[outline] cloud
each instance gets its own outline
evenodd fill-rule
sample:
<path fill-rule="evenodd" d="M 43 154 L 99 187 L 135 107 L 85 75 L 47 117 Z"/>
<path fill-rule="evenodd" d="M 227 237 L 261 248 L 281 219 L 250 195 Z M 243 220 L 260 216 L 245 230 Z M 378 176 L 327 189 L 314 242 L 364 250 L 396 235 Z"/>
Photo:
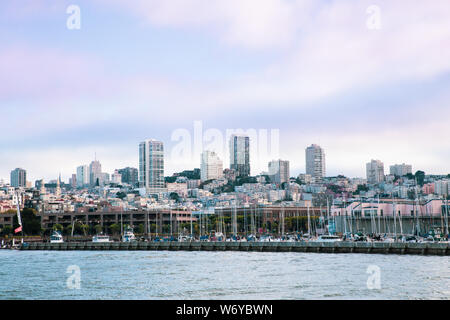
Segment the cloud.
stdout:
<path fill-rule="evenodd" d="M 33 153 L 42 165 L 46 165 L 44 154 L 63 142 L 63 138 L 52 141 L 52 136 L 81 135 L 85 144 L 102 143 L 122 130 L 139 136 L 128 143 L 133 151 L 139 140 L 152 136 L 169 142 L 170 136 L 156 136 L 181 126 L 190 128 L 193 120 L 214 121 L 221 130 L 238 126 L 246 128 L 256 127 L 283 128 L 297 121 L 295 131 L 289 133 L 282 157 L 292 160 L 291 167 L 300 167 L 304 160 L 304 147 L 314 142 L 323 144 L 329 154 L 329 162 L 346 172 L 359 173 L 357 167 L 374 157 L 395 162 L 394 151 L 402 150 L 405 163 L 414 157 L 418 165 L 446 170 L 438 148 L 448 148 L 448 143 L 437 139 L 446 135 L 448 114 L 448 97 L 442 96 L 432 99 L 439 90 L 429 90 L 450 74 L 450 26 L 448 1 L 376 1 L 381 10 L 381 30 L 370 30 L 365 26 L 368 16 L 366 9 L 373 2 L 335 1 L 256 0 L 173 0 L 169 1 L 143 0 L 97 0 L 97 6 L 90 6 L 89 17 L 95 17 L 98 10 L 103 10 L 101 17 L 105 19 L 112 10 L 118 10 L 110 18 L 130 24 L 129 16 L 138 21 L 138 27 L 123 28 L 120 42 L 106 49 L 90 45 L 99 34 L 88 30 L 106 21 L 83 23 L 83 40 L 70 47 L 49 35 L 48 42 L 37 45 L 31 39 L 37 24 L 25 25 L 15 44 L 3 43 L 0 49 L 0 105 L 4 118 L 4 130 L 11 135 L 0 138 L 4 149 L 40 143 L 42 156 Z M 149 52 L 144 52 L 142 61 L 132 61 L 126 52 L 136 39 L 146 40 L 148 31 L 164 34 L 164 42 L 179 41 L 195 55 L 196 41 L 203 44 L 205 38 L 212 49 L 219 51 L 199 74 L 212 73 L 213 77 L 185 77 L 191 69 L 180 63 L 180 77 L 174 70 L 149 73 L 138 65 L 158 65 L 159 61 Z M 33 1 L 23 8 L 10 1 L 7 10 L 15 13 L 15 19 L 47 17 L 56 13 L 46 1 L 36 4 L 37 13 L 32 13 Z M 245 68 L 229 63 L 231 69 L 227 77 L 221 77 L 222 59 L 233 59 L 230 55 L 252 57 L 263 60 L 257 67 Z M 412 96 L 418 91 L 424 91 L 415 105 L 388 97 L 381 99 L 379 112 L 371 103 L 369 111 L 364 101 L 388 94 L 390 88 L 400 96 Z M 112 158 L 128 149 L 122 144 L 117 146 L 110 145 Z M 81 148 L 79 153 L 64 153 L 56 158 L 63 162 L 64 157 L 76 157 L 87 150 Z M 347 107 L 342 97 L 363 95 Z M 187 46 L 182 39 L 187 33 L 194 43 Z M 411 123 L 393 121 L 403 114 Z M 186 53 L 181 50 L 171 55 L 176 59 Z M 83 16 L 88 3 L 80 1 Z M 63 20 L 66 10 L 56 10 Z M 90 142 L 86 138 L 90 133 L 95 137 Z M 135 32 L 134 37 L 127 37 L 127 32 Z M 185 163 L 187 168 L 198 163 Z M 142 46 L 143 51 L 152 49 Z"/>

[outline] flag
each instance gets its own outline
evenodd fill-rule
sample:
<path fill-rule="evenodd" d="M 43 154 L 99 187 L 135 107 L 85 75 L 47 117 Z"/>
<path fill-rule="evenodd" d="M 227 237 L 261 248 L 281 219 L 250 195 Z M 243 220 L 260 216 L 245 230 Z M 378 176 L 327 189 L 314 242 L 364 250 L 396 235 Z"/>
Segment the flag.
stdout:
<path fill-rule="evenodd" d="M 20 210 L 20 198 L 19 194 L 16 195 L 17 203 L 17 213 L 18 223 L 21 227 L 22 225 Z"/>
<path fill-rule="evenodd" d="M 16 234 L 17 233 L 22 231 L 22 226 L 19 227 L 14 230 Z"/>

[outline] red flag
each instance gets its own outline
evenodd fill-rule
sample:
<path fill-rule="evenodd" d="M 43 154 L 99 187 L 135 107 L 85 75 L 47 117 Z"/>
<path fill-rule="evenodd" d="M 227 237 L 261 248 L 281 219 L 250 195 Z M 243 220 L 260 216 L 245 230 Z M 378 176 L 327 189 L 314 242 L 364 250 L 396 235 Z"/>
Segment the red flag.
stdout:
<path fill-rule="evenodd" d="M 19 226 L 19 227 L 15 229 L 15 233 L 17 233 L 22 231 L 22 226 Z"/>

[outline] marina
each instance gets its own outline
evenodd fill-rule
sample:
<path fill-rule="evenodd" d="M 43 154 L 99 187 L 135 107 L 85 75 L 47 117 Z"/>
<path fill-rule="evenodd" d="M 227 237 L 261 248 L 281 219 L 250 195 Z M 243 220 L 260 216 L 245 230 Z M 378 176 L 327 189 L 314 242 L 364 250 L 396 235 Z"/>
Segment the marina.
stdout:
<path fill-rule="evenodd" d="M 110 242 L 106 243 L 92 242 L 46 243 L 28 243 L 20 244 L 17 248 L 21 250 L 55 250 L 59 251 L 70 250 L 125 250 L 134 251 L 138 250 L 161 251 L 246 251 L 269 252 L 299 252 L 322 253 L 355 253 L 378 254 L 403 254 L 426 255 L 438 255 L 443 256 L 450 255 L 449 242 L 432 243 L 359 242 L 349 242 L 345 241 L 323 242 L 313 241 L 305 242 L 241 242 L 237 241 L 213 242 L 180 242 L 176 241 L 160 242 L 136 242 Z"/>

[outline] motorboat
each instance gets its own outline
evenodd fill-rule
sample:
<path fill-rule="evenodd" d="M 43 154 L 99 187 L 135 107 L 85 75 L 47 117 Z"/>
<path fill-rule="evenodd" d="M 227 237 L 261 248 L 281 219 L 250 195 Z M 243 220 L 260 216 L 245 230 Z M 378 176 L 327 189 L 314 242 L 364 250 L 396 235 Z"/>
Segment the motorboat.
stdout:
<path fill-rule="evenodd" d="M 63 237 L 60 232 L 55 230 L 50 237 L 50 243 L 63 243 L 64 241 L 63 242 Z"/>
<path fill-rule="evenodd" d="M 131 227 L 129 227 L 124 233 L 122 237 L 122 242 L 129 242 L 136 241 L 136 238 Z"/>
<path fill-rule="evenodd" d="M 100 234 L 99 235 L 95 235 L 92 239 L 92 242 L 97 243 L 109 243 L 110 241 L 110 239 L 108 235 Z"/>

